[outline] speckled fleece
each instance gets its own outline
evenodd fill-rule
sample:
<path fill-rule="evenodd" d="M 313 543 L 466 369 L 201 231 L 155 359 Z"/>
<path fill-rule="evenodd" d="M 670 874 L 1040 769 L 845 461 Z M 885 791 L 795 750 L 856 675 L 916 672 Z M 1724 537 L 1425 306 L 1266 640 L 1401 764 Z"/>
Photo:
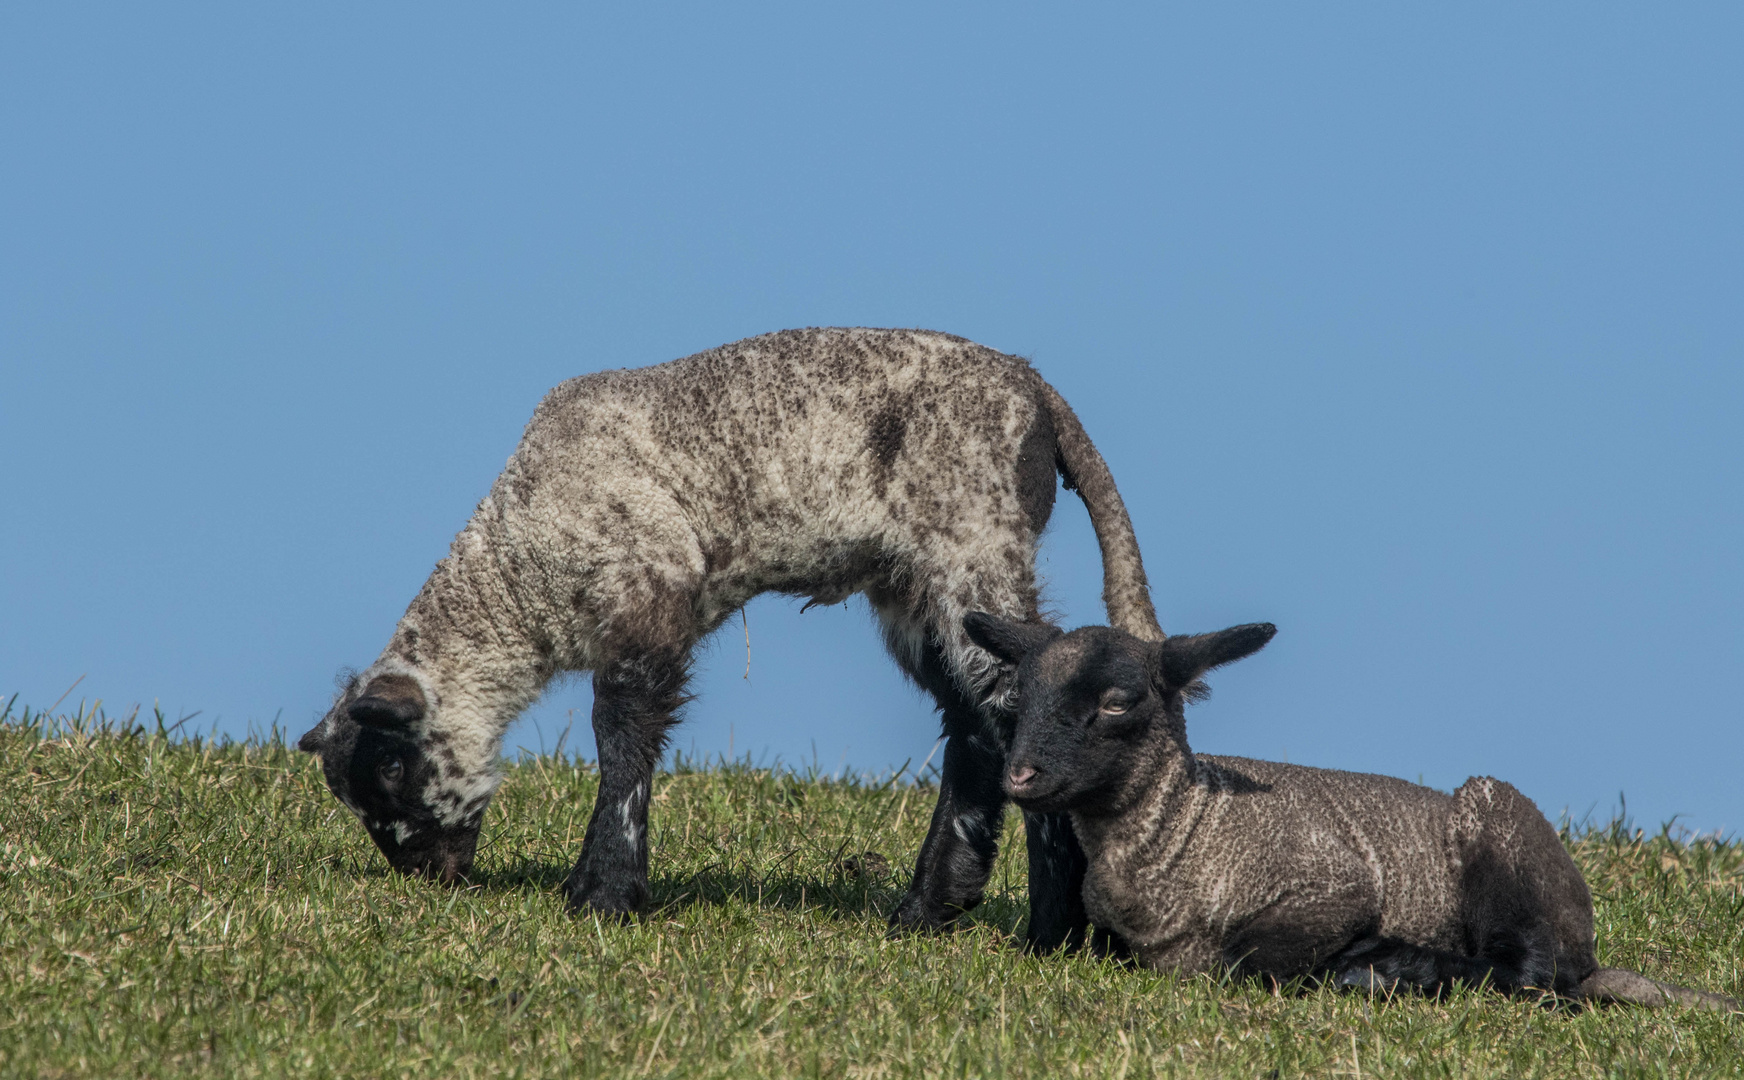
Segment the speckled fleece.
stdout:
<path fill-rule="evenodd" d="M 1203 754 L 1164 765 L 1166 779 L 1120 817 L 1073 818 L 1090 858 L 1085 897 L 1092 919 L 1119 932 L 1139 959 L 1148 966 L 1208 970 L 1234 962 L 1284 978 L 1309 974 L 1351 943 L 1365 937 L 1391 938 L 1446 952 L 1467 953 L 1473 946 L 1466 933 L 1458 885 L 1468 852 L 1495 849 L 1554 857 L 1529 869 L 1558 879 L 1544 893 L 1571 900 L 1557 913 L 1558 951 L 1574 965 L 1576 982 L 1595 970 L 1590 896 L 1548 821 L 1509 784 L 1477 777 L 1451 795 L 1394 778 Z"/>
<path fill-rule="evenodd" d="M 1011 704 L 997 665 L 964 637 L 961 617 L 973 608 L 1038 621 L 1035 549 L 1053 503 L 1056 468 L 1084 499 L 1101 542 L 1110 622 L 1144 639 L 1160 639 L 1132 526 L 1107 469 L 1068 406 L 1024 361 L 946 334 L 918 330 L 806 329 L 756 337 L 649 368 L 600 372 L 564 382 L 541 402 L 508 464 L 404 615 L 379 659 L 354 679 L 303 745 L 324 755 L 330 785 L 376 836 L 474 828 L 495 786 L 501 733 L 559 672 L 682 666 L 689 649 L 753 597 L 772 590 L 828 605 L 865 592 L 895 658 L 913 675 L 935 648 L 956 686 L 992 713 Z M 407 700 L 405 735 L 422 758 L 405 766 L 416 797 L 373 798 L 360 768 L 345 760 L 358 736 L 348 708 L 365 697 Z"/>

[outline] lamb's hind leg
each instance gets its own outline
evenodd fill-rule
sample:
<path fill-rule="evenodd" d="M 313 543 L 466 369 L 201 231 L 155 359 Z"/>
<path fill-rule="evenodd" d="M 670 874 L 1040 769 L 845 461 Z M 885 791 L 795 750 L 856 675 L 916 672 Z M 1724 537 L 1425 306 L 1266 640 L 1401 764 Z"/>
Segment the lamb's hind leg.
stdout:
<path fill-rule="evenodd" d="M 609 662 L 595 672 L 592 722 L 596 737 L 601 782 L 578 862 L 563 886 L 572 909 L 624 914 L 640 910 L 648 898 L 647 816 L 653 770 L 664 748 L 668 728 L 675 722 L 674 711 L 683 703 L 689 652 L 668 649 Z"/>
<path fill-rule="evenodd" d="M 1354 943 L 1330 959 L 1324 966 L 1326 977 L 1336 986 L 1376 993 L 1416 992 L 1439 997 L 1458 983 L 1473 987 L 1496 984 L 1497 973 L 1492 964 L 1482 960 L 1412 944 L 1394 938 L 1368 937 Z"/>
<path fill-rule="evenodd" d="M 1465 951 L 1493 963 L 1498 987 L 1511 992 L 1537 990 L 1578 997 L 1581 982 L 1597 970 L 1590 892 L 1553 826 L 1521 792 L 1504 782 L 1479 776 L 1469 780 L 1455 792 L 1455 808 L 1449 820 L 1449 849 L 1457 854 L 1457 888 Z"/>

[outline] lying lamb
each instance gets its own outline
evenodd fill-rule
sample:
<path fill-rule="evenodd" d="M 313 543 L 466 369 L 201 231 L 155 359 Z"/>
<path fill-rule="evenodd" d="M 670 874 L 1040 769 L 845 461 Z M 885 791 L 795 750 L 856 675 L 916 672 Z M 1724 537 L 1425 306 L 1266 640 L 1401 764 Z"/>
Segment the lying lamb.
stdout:
<path fill-rule="evenodd" d="M 692 648 L 756 595 L 774 590 L 829 605 L 865 592 L 898 664 L 937 700 L 947 737 L 937 808 L 896 925 L 941 927 L 978 901 L 992 866 L 1006 798 L 1000 783 L 1011 713 L 995 664 L 963 636 L 962 617 L 976 607 L 1038 620 L 1035 547 L 1053 508 L 1057 470 L 1085 502 L 1101 545 L 1109 621 L 1140 637 L 1160 638 L 1132 526 L 1106 466 L 1065 401 L 1023 361 L 945 334 L 906 330 L 816 329 L 769 334 L 647 369 L 596 373 L 561 384 L 541 403 L 506 468 L 411 605 L 378 661 L 353 679 L 299 747 L 320 754 L 328 784 L 396 868 L 452 880 L 470 867 L 483 813 L 497 784 L 501 734 L 559 671 L 592 670 L 601 787 L 577 863 L 564 888 L 571 905 L 620 914 L 641 908 L 648 896 L 647 816 L 652 772 L 682 701 Z M 1064 819 L 1030 828 L 1031 841 L 1032 944 L 1047 950 L 1082 933 L 1081 855 Z"/>
<path fill-rule="evenodd" d="M 1084 901 L 1097 927 L 1119 934 L 1140 964 L 1191 971 L 1225 968 L 1282 981 L 1302 977 L 1372 990 L 1411 988 L 1438 995 L 1454 983 L 1588 999 L 1733 1009 L 1733 1000 L 1596 964 L 1591 896 L 1551 823 L 1512 785 L 1473 777 L 1451 795 L 1393 778 L 1193 753 L 1186 742 L 1184 703 L 1204 693 L 1201 674 L 1261 649 L 1275 633 L 1268 623 L 1150 643 L 1106 627 L 1061 631 L 974 612 L 965 621 L 971 639 L 1016 670 L 1019 714 L 1005 783 L 1025 812 L 1068 812 L 1089 860 Z"/>

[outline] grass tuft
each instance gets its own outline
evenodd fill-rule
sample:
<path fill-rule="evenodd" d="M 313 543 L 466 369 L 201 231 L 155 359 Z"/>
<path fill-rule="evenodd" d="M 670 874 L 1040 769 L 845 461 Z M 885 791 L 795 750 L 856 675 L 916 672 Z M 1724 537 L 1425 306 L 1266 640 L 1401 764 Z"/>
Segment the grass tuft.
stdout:
<path fill-rule="evenodd" d="M 1021 824 L 1014 813 L 987 900 L 958 934 L 890 939 L 883 921 L 901 895 L 936 793 L 925 785 L 797 775 L 738 763 L 681 763 L 656 779 L 651 818 L 655 912 L 629 925 L 565 915 L 557 890 L 578 849 L 597 784 L 594 769 L 554 757 L 524 757 L 506 771 L 470 886 L 449 889 L 395 876 L 324 787 L 313 761 L 287 748 L 276 730 L 245 742 L 182 736 L 163 720 L 18 712 L 0 711 L 0 997 L 0 1075 L 13 1076 L 1009 1076 L 1694 1076 L 1744 1073 L 1744 1019 L 1695 1012 L 1606 1009 L 1572 1013 L 1486 995 L 1376 1001 L 1324 991 L 1278 996 L 1253 983 L 1132 971 L 1088 958 L 1032 959 L 1013 950 L 1025 911 Z M 1732 995 L 1744 994 L 1744 845 L 1613 825 L 1564 832 L 1596 895 L 1601 962 Z"/>

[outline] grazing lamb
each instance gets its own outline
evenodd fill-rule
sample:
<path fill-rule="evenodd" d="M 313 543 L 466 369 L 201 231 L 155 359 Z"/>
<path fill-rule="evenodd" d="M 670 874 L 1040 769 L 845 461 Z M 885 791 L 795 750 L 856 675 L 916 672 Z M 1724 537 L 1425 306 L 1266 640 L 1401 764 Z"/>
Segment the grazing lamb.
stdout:
<path fill-rule="evenodd" d="M 1113 931 L 1145 966 L 1196 971 L 1221 968 L 1283 980 L 1304 977 L 1374 991 L 1410 988 L 1438 995 L 1455 982 L 1587 999 L 1734 1009 L 1730 998 L 1660 983 L 1628 971 L 1597 966 L 1590 892 L 1551 824 L 1516 788 L 1491 778 L 1472 778 L 1451 795 L 1393 778 L 1193 753 L 1186 741 L 1184 703 L 1203 694 L 1202 673 L 1260 650 L 1275 633 L 1269 623 L 1148 642 L 1103 626 L 1061 631 L 974 612 L 965 621 L 970 638 L 1016 671 L 1018 715 L 1005 784 L 1026 813 L 1068 813 L 1088 859 L 1084 901 L 1099 930 Z"/>
<path fill-rule="evenodd" d="M 979 901 L 994 858 L 1006 797 L 1001 785 L 1011 709 L 998 667 L 963 635 L 962 618 L 977 607 L 1039 622 L 1034 550 L 1054 504 L 1056 470 L 1084 500 L 1101 545 L 1109 621 L 1142 638 L 1160 638 L 1132 525 L 1106 466 L 1065 401 L 1023 361 L 949 335 L 918 330 L 806 329 L 761 336 L 646 369 L 601 372 L 562 383 L 540 404 L 507 466 L 401 620 L 380 658 L 343 688 L 330 712 L 297 745 L 321 756 L 327 783 L 397 869 L 451 880 L 469 870 L 484 810 L 497 784 L 501 734 L 559 671 L 592 671 L 601 787 L 576 865 L 564 886 L 570 905 L 618 914 L 642 908 L 648 896 L 647 816 L 651 777 L 684 694 L 692 647 L 757 594 L 775 591 L 830 605 L 865 592 L 898 665 L 937 700 L 947 740 L 936 812 L 893 925 L 939 928 Z M 1032 946 L 1051 950 L 1082 933 L 1081 856 L 1064 818 L 1031 827 Z"/>

